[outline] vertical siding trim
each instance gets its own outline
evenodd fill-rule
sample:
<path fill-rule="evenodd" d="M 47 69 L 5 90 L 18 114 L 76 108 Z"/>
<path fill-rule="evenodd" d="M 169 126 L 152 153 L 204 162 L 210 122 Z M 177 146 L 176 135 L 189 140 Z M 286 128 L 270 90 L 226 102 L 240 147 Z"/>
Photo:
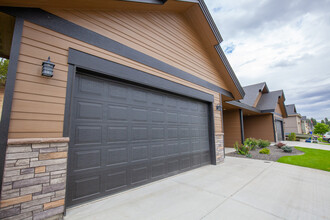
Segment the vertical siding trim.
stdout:
<path fill-rule="evenodd" d="M 243 145 L 244 143 L 245 138 L 244 131 L 244 124 L 243 117 L 243 113 L 242 109 L 239 109 L 240 119 L 241 133 L 241 141 Z"/>
<path fill-rule="evenodd" d="M 63 131 L 63 137 L 70 137 L 70 117 L 71 107 L 72 103 L 71 100 L 73 89 L 73 84 L 76 70 L 76 66 L 71 64 L 69 64 L 67 79 L 67 87 L 66 91 L 65 108 L 64 116 Z"/>
<path fill-rule="evenodd" d="M 272 118 L 273 128 L 274 138 L 274 142 L 277 142 L 276 139 L 277 141 L 276 136 L 275 123 L 274 114 L 272 114 Z"/>
<path fill-rule="evenodd" d="M 215 135 L 215 128 L 214 117 L 213 102 L 212 102 L 208 104 L 209 110 L 209 137 L 210 145 L 211 163 L 212 165 L 216 165 L 216 152 Z"/>
<path fill-rule="evenodd" d="M 16 78 L 16 74 L 19 55 L 21 40 L 23 28 L 24 21 L 21 17 L 16 17 L 13 36 L 12 41 L 10 55 L 10 60 L 8 68 L 6 85 L 5 90 L 1 120 L 0 127 L 0 186 L 2 186 L 4 169 L 4 165 L 5 161 L 7 144 L 10 118 L 11 113 L 13 96 Z M 1 191 L 0 194 L 1 197 Z"/>

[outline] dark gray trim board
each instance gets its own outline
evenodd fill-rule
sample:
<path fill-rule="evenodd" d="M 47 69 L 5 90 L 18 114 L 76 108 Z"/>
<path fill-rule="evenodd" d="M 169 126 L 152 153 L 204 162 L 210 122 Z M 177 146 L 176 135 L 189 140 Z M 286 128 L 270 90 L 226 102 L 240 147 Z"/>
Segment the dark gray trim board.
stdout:
<path fill-rule="evenodd" d="M 211 29 L 219 44 L 223 41 L 223 39 L 213 19 L 204 1 L 205 0 L 199 0 L 199 5 L 209 25 Z"/>
<path fill-rule="evenodd" d="M 213 84 L 205 80 L 199 78 L 191 74 L 181 70 L 168 64 L 136 50 L 90 30 L 75 24 L 57 16 L 40 9 L 32 8 L 0 7 L 0 11 L 14 16 L 18 15 L 26 20 L 57 32 L 73 38 L 109 51 L 138 62 L 180 78 L 222 94 L 227 96 L 233 98 L 232 93 Z"/>
<path fill-rule="evenodd" d="M 241 141 L 243 145 L 244 143 L 245 138 L 244 131 L 244 125 L 243 114 L 243 110 L 241 109 L 239 109 L 240 119 L 241 133 Z"/>
<path fill-rule="evenodd" d="M 0 187 L 2 186 L 4 169 L 6 152 L 8 136 L 9 125 L 12 106 L 12 102 L 15 84 L 17 67 L 20 47 L 21 40 L 24 20 L 22 18 L 16 17 L 14 30 L 11 47 L 10 56 L 10 60 L 8 68 L 4 97 L 2 113 L 0 127 Z M 0 198 L 1 196 L 1 188 L 0 190 Z"/>
<path fill-rule="evenodd" d="M 211 163 L 212 165 L 216 165 L 216 152 L 215 135 L 215 127 L 214 118 L 213 103 L 209 103 L 208 105 L 209 115 L 209 135 L 210 147 Z"/>
<path fill-rule="evenodd" d="M 274 114 L 272 114 L 272 119 L 273 127 L 274 141 L 275 142 L 277 141 L 277 137 L 276 139 L 277 134 L 276 136 L 275 123 Z"/>
<path fill-rule="evenodd" d="M 132 2 L 141 3 L 156 4 L 161 4 L 161 5 L 165 3 L 166 2 L 168 1 L 166 0 L 120 0 L 123 1 Z"/>
<path fill-rule="evenodd" d="M 214 98 L 213 95 L 179 84 L 141 71 L 107 60 L 86 53 L 70 48 L 69 50 L 68 63 L 74 65 L 78 68 L 82 68 L 88 70 L 101 73 L 106 75 L 124 80 L 137 83 L 143 85 L 148 86 L 169 92 L 182 95 L 200 100 L 209 102 L 213 102 Z"/>
<path fill-rule="evenodd" d="M 67 80 L 66 96 L 65 105 L 64 123 L 63 128 L 63 137 L 70 137 L 69 128 L 70 117 L 71 107 L 71 98 L 73 90 L 73 84 L 76 71 L 76 67 L 73 65 L 69 64 Z"/>
<path fill-rule="evenodd" d="M 238 101 L 227 101 L 226 103 L 242 108 L 248 110 L 259 113 L 263 113 L 261 111 L 253 107 L 246 104 L 242 103 Z"/>

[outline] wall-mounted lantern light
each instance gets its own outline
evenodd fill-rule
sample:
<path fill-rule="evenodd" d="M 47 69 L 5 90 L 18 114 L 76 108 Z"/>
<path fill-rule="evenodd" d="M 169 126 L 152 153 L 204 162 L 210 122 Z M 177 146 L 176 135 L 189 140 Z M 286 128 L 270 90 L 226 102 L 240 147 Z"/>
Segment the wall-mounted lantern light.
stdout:
<path fill-rule="evenodd" d="M 216 108 L 217 111 L 221 111 L 222 110 L 222 106 L 221 105 L 217 105 Z"/>
<path fill-rule="evenodd" d="M 50 61 L 50 57 L 48 57 L 48 60 L 43 62 L 42 65 L 42 76 L 51 77 L 53 76 L 53 71 L 55 64 Z"/>

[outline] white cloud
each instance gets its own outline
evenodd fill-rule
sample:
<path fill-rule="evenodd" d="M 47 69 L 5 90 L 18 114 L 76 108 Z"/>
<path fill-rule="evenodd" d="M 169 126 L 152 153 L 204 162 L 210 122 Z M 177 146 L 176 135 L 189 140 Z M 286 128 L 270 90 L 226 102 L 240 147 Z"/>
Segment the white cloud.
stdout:
<path fill-rule="evenodd" d="M 224 39 L 221 45 L 223 49 L 232 52 L 226 54 L 238 78 L 243 86 L 266 81 L 271 91 L 283 89 L 286 97 L 286 104 L 297 103 L 297 111 L 309 117 L 314 117 L 319 120 L 325 117 L 330 118 L 330 90 L 323 90 L 324 86 L 330 88 L 330 0 L 307 1 L 303 0 L 234 0 L 206 0 L 209 9 Z M 326 99 L 321 102 L 316 102 L 322 98 Z M 318 94 L 323 91 L 327 94 Z M 313 97 L 308 97 L 311 93 Z"/>

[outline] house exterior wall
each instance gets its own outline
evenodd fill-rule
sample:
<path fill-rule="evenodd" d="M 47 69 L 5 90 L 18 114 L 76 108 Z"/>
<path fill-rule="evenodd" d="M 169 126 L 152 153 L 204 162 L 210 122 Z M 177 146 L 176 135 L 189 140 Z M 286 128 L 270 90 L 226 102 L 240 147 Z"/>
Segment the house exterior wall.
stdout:
<path fill-rule="evenodd" d="M 241 136 L 241 131 L 240 114 L 238 109 L 236 110 L 228 110 L 224 111 L 223 118 L 224 116 L 224 146 L 227 147 L 233 147 L 233 146 L 237 141 L 240 145 L 242 143 Z"/>
<path fill-rule="evenodd" d="M 150 74 L 209 94 L 213 95 L 214 136 L 216 147 L 216 159 L 218 163 L 224 160 L 223 147 L 223 127 L 221 111 L 216 110 L 216 106 L 222 103 L 221 94 L 212 90 L 111 52 L 30 22 L 24 21 L 18 60 L 9 127 L 8 141 L 19 139 L 22 143 L 14 145 L 9 144 L 6 156 L 5 171 L 2 191 L 7 195 L 1 199 L 1 214 L 6 217 L 16 215 L 26 219 L 32 216 L 37 220 L 63 213 L 64 192 L 56 188 L 46 194 L 43 189 L 60 183 L 65 185 L 66 156 L 62 151 L 67 151 L 67 147 L 62 149 L 47 141 L 41 144 L 28 142 L 31 138 L 47 140 L 63 138 L 64 116 L 67 91 L 68 65 L 68 54 L 70 48 Z M 178 14 L 168 13 L 133 13 L 115 12 L 111 13 L 97 12 L 53 11 L 58 15 L 71 21 L 151 56 L 179 69 L 212 83 L 224 89 L 228 89 L 216 66 L 210 61 L 209 56 L 199 41 L 199 37 L 190 27 L 184 18 Z M 45 78 L 41 76 L 41 63 L 47 59 L 49 55 L 55 65 L 53 78 Z M 37 191 L 22 195 L 21 188 L 30 187 Z M 16 164 L 21 159 L 25 161 L 24 165 Z M 56 165 L 58 169 L 52 170 L 48 166 Z M 24 185 L 27 179 L 31 180 L 31 185 Z M 42 170 L 38 165 L 46 167 Z M 19 185 L 16 181 L 20 181 L 23 185 Z M 43 174 L 38 173 L 41 169 Z M 169 22 L 164 22 L 165 18 Z M 68 15 L 72 14 L 72 18 Z"/>
<path fill-rule="evenodd" d="M 248 116 L 244 117 L 244 132 L 245 138 L 252 138 L 268 140 L 272 142 L 274 142 L 274 135 L 273 118 L 271 114 L 270 114 L 265 115 L 253 116 Z"/>
<path fill-rule="evenodd" d="M 283 115 L 283 112 L 282 111 L 279 103 L 278 102 L 275 109 L 275 113 L 276 113 L 281 116 Z"/>
<path fill-rule="evenodd" d="M 9 138 L 17 138 L 62 137 L 63 131 L 64 112 L 66 93 L 66 86 L 68 67 L 68 49 L 71 48 L 108 60 L 151 74 L 214 95 L 214 105 L 220 103 L 220 94 L 213 91 L 171 75 L 123 57 L 58 33 L 26 21 L 24 23 L 15 87 L 9 131 Z M 51 80 L 40 76 L 41 70 L 41 64 L 49 55 L 55 64 L 54 75 Z M 215 133 L 223 133 L 222 128 L 221 116 L 219 111 L 214 110 Z"/>
<path fill-rule="evenodd" d="M 296 133 L 301 134 L 302 132 L 301 118 L 299 116 L 295 115 L 293 116 L 288 116 L 288 118 L 284 118 L 284 131 L 285 133 L 289 133 L 293 132 Z"/>
<path fill-rule="evenodd" d="M 193 28 L 183 16 L 177 13 L 167 12 L 137 12 L 115 11 L 110 12 L 78 10 L 48 10 L 49 12 L 81 26 L 142 52 L 155 58 L 178 68 L 200 78 L 213 83 L 227 90 L 228 88 L 218 71 L 215 65 L 211 60 L 209 55 Z"/>

